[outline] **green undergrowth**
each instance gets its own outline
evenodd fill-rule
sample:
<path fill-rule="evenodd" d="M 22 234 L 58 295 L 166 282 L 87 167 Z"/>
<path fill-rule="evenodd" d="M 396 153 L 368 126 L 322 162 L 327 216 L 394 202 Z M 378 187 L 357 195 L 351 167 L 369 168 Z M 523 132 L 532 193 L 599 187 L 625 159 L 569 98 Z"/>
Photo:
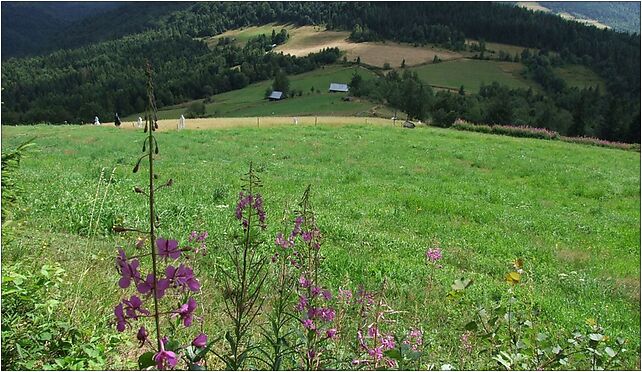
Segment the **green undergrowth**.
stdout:
<path fill-rule="evenodd" d="M 191 230 L 209 231 L 208 255 L 195 266 L 206 297 L 202 299 L 211 335 L 221 328 L 220 284 L 215 280 L 227 234 L 236 229 L 234 210 L 243 174 L 251 160 L 261 178 L 268 221 L 268 242 L 280 228 L 282 209 L 312 183 L 312 201 L 325 239 L 322 271 L 330 288 L 361 285 L 377 289 L 385 279 L 389 304 L 405 313 L 399 316 L 401 324 L 424 328 L 429 363 L 457 365 L 462 331 L 472 308 L 445 298 L 455 278 L 471 278 L 474 284 L 465 292 L 466 304 L 487 304 L 507 291 L 505 277 L 515 259 L 522 258 L 533 284 L 532 294 L 543 322 L 569 331 L 584 324 L 587 318 L 596 319 L 610 337 L 622 336 L 630 340 L 624 368 L 639 368 L 640 310 L 640 159 L 637 153 L 551 141 L 495 136 L 426 127 L 410 130 L 357 125 L 339 128 L 315 127 L 244 128 L 206 131 L 161 132 L 156 134 L 161 150 L 155 168 L 161 179 L 174 178 L 174 186 L 157 195 L 161 235 L 185 240 Z M 147 205 L 131 191 L 146 181 L 131 170 L 142 145 L 143 133 L 106 127 L 2 127 L 3 146 L 14 147 L 35 135 L 36 148 L 21 162 L 20 175 L 24 201 L 15 214 L 16 224 L 11 240 L 3 242 L 3 269 L 18 262 L 35 270 L 45 263 L 59 263 L 69 276 L 59 290 L 66 309 L 83 309 L 71 320 L 75 325 L 97 324 L 110 317 L 119 298 L 113 260 L 116 246 L 132 244 L 134 237 L 110 234 L 111 225 L 144 226 Z M 430 286 L 423 252 L 437 239 L 443 250 L 443 269 L 436 270 Z M 109 368 L 130 368 L 114 351 Z M 264 246 L 267 255 L 274 247 Z"/>

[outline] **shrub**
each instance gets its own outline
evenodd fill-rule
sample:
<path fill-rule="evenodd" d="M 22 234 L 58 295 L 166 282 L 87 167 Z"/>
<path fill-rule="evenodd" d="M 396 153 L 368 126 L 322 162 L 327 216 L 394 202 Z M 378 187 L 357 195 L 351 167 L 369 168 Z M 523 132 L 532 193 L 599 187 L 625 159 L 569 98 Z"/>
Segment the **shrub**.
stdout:
<path fill-rule="evenodd" d="M 189 118 L 196 118 L 204 116 L 206 111 L 205 104 L 201 101 L 195 101 L 190 104 L 185 112 L 186 117 Z"/>
<path fill-rule="evenodd" d="M 38 270 L 30 270 L 19 265 L 3 268 L 2 287 L 2 370 L 65 369 L 105 369 L 105 352 L 116 345 L 116 338 L 111 338 L 100 332 L 96 333 L 86 334 L 71 323 L 62 305 L 61 288 L 65 272 L 58 264 L 44 265 Z"/>

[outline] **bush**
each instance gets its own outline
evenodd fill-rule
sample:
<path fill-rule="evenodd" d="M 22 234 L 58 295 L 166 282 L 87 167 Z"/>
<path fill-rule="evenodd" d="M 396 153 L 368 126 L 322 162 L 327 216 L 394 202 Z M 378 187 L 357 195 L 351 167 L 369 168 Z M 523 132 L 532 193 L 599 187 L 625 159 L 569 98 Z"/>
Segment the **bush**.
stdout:
<path fill-rule="evenodd" d="M 18 265 L 3 269 L 2 287 L 2 369 L 18 370 L 23 369 L 99 369 L 106 368 L 105 361 L 106 348 L 110 346 L 112 342 L 101 340 L 94 334 L 86 335 L 68 321 L 68 317 L 63 314 L 60 289 L 65 272 L 58 264 L 42 266 L 39 271 L 30 271 Z"/>
<path fill-rule="evenodd" d="M 195 101 L 190 104 L 187 109 L 184 115 L 188 118 L 196 118 L 201 117 L 205 115 L 205 104 L 201 101 Z"/>

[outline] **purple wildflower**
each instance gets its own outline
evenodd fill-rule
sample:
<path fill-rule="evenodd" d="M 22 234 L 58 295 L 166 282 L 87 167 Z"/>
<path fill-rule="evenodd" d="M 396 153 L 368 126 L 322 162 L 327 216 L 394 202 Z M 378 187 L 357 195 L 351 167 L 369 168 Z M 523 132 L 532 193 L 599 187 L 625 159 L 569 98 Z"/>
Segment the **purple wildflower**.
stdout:
<path fill-rule="evenodd" d="M 305 328 L 310 330 L 314 330 L 317 328 L 312 320 L 313 319 L 305 319 L 302 323 Z"/>
<path fill-rule="evenodd" d="M 154 293 L 155 281 L 154 275 L 150 273 L 147 277 L 145 281 L 138 284 L 137 289 L 141 294 L 150 294 Z M 157 281 L 156 295 L 158 299 L 162 298 L 165 294 L 165 290 L 169 287 L 169 280 L 165 279 L 161 279 Z"/>
<path fill-rule="evenodd" d="M 168 368 L 173 368 L 176 366 L 177 362 L 176 354 L 171 351 L 165 351 L 163 345 L 161 345 L 161 351 L 155 354 L 153 359 L 156 363 L 158 370 L 164 370 Z"/>
<path fill-rule="evenodd" d="M 199 348 L 202 348 L 206 346 L 208 337 L 207 336 L 206 334 L 202 333 L 201 333 L 192 341 L 192 345 Z"/>
<path fill-rule="evenodd" d="M 371 349 L 368 350 L 368 354 L 372 357 L 373 357 L 375 361 L 379 361 L 383 356 L 383 351 L 381 346 Z"/>
<path fill-rule="evenodd" d="M 332 299 L 332 295 L 330 291 L 328 290 L 324 290 L 322 291 L 322 295 L 324 299 L 324 300 L 328 301 Z"/>
<path fill-rule="evenodd" d="M 392 349 L 395 347 L 395 343 L 394 338 L 392 335 L 387 335 L 387 336 L 382 338 L 381 342 L 383 346 L 387 349 Z"/>
<path fill-rule="evenodd" d="M 303 295 L 300 295 L 298 303 L 295 308 L 297 311 L 303 311 L 308 304 L 308 302 L 307 298 Z"/>
<path fill-rule="evenodd" d="M 114 312 L 114 314 L 116 318 L 117 323 L 117 327 L 118 332 L 123 332 L 125 329 L 127 324 L 123 310 L 123 306 L 121 302 L 115 307 Z"/>
<path fill-rule="evenodd" d="M 180 308 L 175 311 L 174 313 L 179 316 L 183 321 L 184 326 L 187 327 L 191 326 L 193 319 L 193 313 L 197 306 L 196 302 L 191 296 L 187 303 L 183 304 Z"/>
<path fill-rule="evenodd" d="M 301 287 L 306 288 L 310 287 L 311 284 L 309 280 L 306 279 L 304 275 L 301 275 L 298 282 Z"/>
<path fill-rule="evenodd" d="M 302 237 L 305 242 L 308 243 L 311 241 L 312 237 L 312 232 L 310 231 L 305 231 L 302 233 Z"/>
<path fill-rule="evenodd" d="M 116 263 L 117 269 L 121 276 L 122 276 L 118 283 L 120 287 L 124 289 L 129 287 L 131 283 L 132 279 L 136 282 L 140 281 L 140 274 L 138 270 L 139 265 L 139 261 L 136 259 L 132 260 L 131 263 L 127 262 L 127 258 L 125 253 L 123 249 L 118 249 L 119 256 L 116 259 Z"/>
<path fill-rule="evenodd" d="M 181 252 L 178 246 L 178 241 L 174 240 L 168 240 L 161 238 L 156 239 L 157 252 L 160 257 L 176 259 L 180 257 Z"/>
<path fill-rule="evenodd" d="M 335 312 L 333 309 L 329 308 L 321 308 L 318 313 L 320 314 L 318 314 L 323 321 L 330 322 L 334 320 L 335 316 Z"/>
<path fill-rule="evenodd" d="M 372 325 L 368 327 L 368 337 L 375 338 L 373 337 L 377 337 L 380 335 L 379 331 L 375 325 Z"/>
<path fill-rule="evenodd" d="M 315 298 L 321 294 L 321 288 L 320 288 L 316 286 L 312 286 L 311 289 L 311 294 L 313 298 Z"/>
<path fill-rule="evenodd" d="M 150 315 L 150 312 L 142 307 L 143 304 L 141 300 L 138 296 L 134 295 L 128 300 L 124 300 L 122 301 L 125 306 L 124 309 L 126 314 L 128 318 L 134 319 L 138 319 L 138 315 L 137 312 L 144 315 Z"/>
<path fill-rule="evenodd" d="M 326 332 L 326 336 L 331 339 L 334 339 L 336 336 L 337 332 L 336 328 L 331 328 L 333 329 L 328 329 Z"/>
<path fill-rule="evenodd" d="M 142 347 L 147 339 L 148 335 L 148 333 L 145 328 L 146 327 L 141 326 L 137 333 L 137 340 L 140 342 L 139 347 Z"/>
<path fill-rule="evenodd" d="M 442 252 L 440 248 L 438 247 L 434 247 L 436 248 L 429 248 L 426 252 L 425 254 L 428 261 L 433 263 L 441 259 L 442 257 Z"/>
<path fill-rule="evenodd" d="M 200 284 L 198 280 L 194 277 L 193 270 L 185 265 L 181 264 L 178 268 L 174 268 L 174 267 L 170 265 L 166 268 L 166 273 L 168 283 L 173 286 L 180 287 L 183 291 L 188 289 L 196 293 L 200 288 Z"/>

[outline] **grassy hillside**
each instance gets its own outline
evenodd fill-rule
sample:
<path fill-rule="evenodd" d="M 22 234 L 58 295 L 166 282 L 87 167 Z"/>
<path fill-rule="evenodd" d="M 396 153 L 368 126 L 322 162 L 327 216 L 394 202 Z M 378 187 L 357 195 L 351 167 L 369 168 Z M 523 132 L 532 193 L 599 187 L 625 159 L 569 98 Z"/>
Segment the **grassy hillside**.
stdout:
<path fill-rule="evenodd" d="M 328 89 L 331 82 L 348 83 L 354 73 L 359 73 L 366 79 L 374 78 L 375 74 L 369 70 L 361 67 L 350 67 L 335 65 L 307 73 L 290 76 L 290 89 L 303 92 L 302 96 L 292 97 L 276 102 L 269 101 L 264 98 L 265 90 L 273 84 L 271 80 L 253 84 L 245 88 L 212 96 L 213 102 L 206 104 L 206 116 L 229 117 L 246 116 L 291 115 L 330 115 L 349 116 L 364 113 L 376 105 L 364 100 L 357 100 L 349 102 L 341 100 L 346 94 L 334 93 L 328 93 Z M 185 112 L 190 102 L 166 108 L 158 112 L 159 119 L 175 119 Z M 125 120 L 135 120 L 140 114 L 129 115 Z"/>
<path fill-rule="evenodd" d="M 524 67 L 521 63 L 492 61 L 484 60 L 460 59 L 458 60 L 445 62 L 434 64 L 428 64 L 411 69 L 416 72 L 422 80 L 431 85 L 456 89 L 463 85 L 467 92 L 477 92 L 482 84 L 489 84 L 494 81 L 512 88 L 527 88 L 531 87 L 537 90 L 537 84 L 524 78 L 520 74 Z"/>
<path fill-rule="evenodd" d="M 590 69 L 581 65 L 570 65 L 565 67 L 555 68 L 556 74 L 563 79 L 564 79 L 569 86 L 581 88 L 598 87 L 605 93 L 606 85 L 603 79 Z"/>
<path fill-rule="evenodd" d="M 161 152 L 155 169 L 163 179 L 174 178 L 174 186 L 158 194 L 162 235 L 183 237 L 193 230 L 210 231 L 209 254 L 195 265 L 205 291 L 206 330 L 219 333 L 221 305 L 216 279 L 225 237 L 236 225 L 233 215 L 241 177 L 251 160 L 261 175 L 268 218 L 268 242 L 281 227 L 278 221 L 285 203 L 299 197 L 307 184 L 312 183 L 312 198 L 325 239 L 323 273 L 330 288 L 362 284 L 374 289 L 386 278 L 392 305 L 403 313 L 402 324 L 417 324 L 426 331 L 427 363 L 458 362 L 462 358 L 459 338 L 466 320 L 473 316 L 475 303 L 489 304 L 492 297 L 506 294 L 505 274 L 515 258 L 523 258 L 532 291 L 520 287 L 519 296 L 531 296 L 544 322 L 554 322 L 553 329 L 583 327 L 586 318 L 597 319 L 609 337 L 626 336 L 629 340 L 626 369 L 639 369 L 640 311 L 640 157 L 636 153 L 555 142 L 492 136 L 432 128 L 405 129 L 357 126 L 338 128 L 293 126 L 267 129 L 244 128 L 206 131 L 158 132 Z M 73 320 L 80 324 L 94 324 L 93 319 L 112 317 L 112 304 L 119 300 L 113 263 L 116 245 L 131 244 L 130 240 L 107 233 L 114 223 L 137 226 L 144 219 L 146 203 L 131 190 L 145 182 L 144 175 L 130 173 L 140 149 L 143 133 L 107 127 L 2 127 L 3 146 L 12 147 L 35 134 L 38 151 L 23 160 L 19 181 L 25 190 L 23 206 L 18 217 L 24 219 L 11 240 L 3 242 L 3 266 L 19 261 L 28 267 L 57 260 L 71 273 L 91 268 L 91 274 L 64 283 L 62 290 L 69 305 L 77 300 L 83 314 Z M 93 249 L 88 249 L 87 229 L 100 172 L 104 167 L 107 179 L 112 168 L 116 169 L 108 189 L 98 220 L 98 235 Z M 436 239 L 444 250 L 443 269 L 434 271 L 434 283 L 428 288 L 424 251 Z M 462 277 L 475 280 L 462 303 L 444 299 L 454 279 Z M 133 365 L 120 363 L 118 353 L 113 353 L 110 368 L 129 369 Z M 466 361 L 465 369 L 485 369 L 475 357 Z"/>

